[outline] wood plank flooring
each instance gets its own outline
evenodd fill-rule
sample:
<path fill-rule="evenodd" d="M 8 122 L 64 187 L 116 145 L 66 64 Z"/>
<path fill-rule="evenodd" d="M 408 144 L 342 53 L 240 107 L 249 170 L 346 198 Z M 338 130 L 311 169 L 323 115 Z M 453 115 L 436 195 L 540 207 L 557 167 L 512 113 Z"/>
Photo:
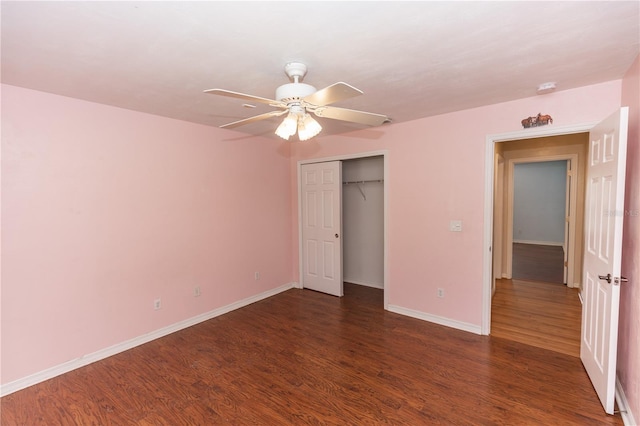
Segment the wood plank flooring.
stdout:
<path fill-rule="evenodd" d="M 563 248 L 559 246 L 514 243 L 512 254 L 512 279 L 528 280 L 560 284 L 564 284 L 564 255 Z"/>
<path fill-rule="evenodd" d="M 562 353 L 579 358 L 580 350 L 580 337 L 582 308 L 579 298 L 577 289 L 555 284 L 527 281 L 502 279 L 496 281 L 496 291 L 492 299 L 491 326 L 491 335 Z"/>
<path fill-rule="evenodd" d="M 622 425 L 621 417 L 605 415 L 578 358 L 497 337 L 480 336 L 384 311 L 382 290 L 346 284 L 344 299 L 306 290 L 293 289 L 2 398 L 0 420 L 2 425 L 360 425 Z"/>

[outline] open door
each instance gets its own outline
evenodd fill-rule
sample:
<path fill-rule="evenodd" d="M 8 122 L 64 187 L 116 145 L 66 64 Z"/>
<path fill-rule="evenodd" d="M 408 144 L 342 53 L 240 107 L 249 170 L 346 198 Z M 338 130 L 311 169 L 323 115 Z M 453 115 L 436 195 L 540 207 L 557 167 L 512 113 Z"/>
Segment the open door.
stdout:
<path fill-rule="evenodd" d="M 342 226 L 341 213 L 342 191 L 342 163 L 337 161 L 301 165 L 302 237 L 302 287 L 338 296 L 343 296 L 342 251 Z"/>
<path fill-rule="evenodd" d="M 624 107 L 591 129 L 587 170 L 584 266 L 582 295 L 583 301 L 582 325 L 580 357 L 605 410 L 609 415 L 614 413 L 615 385 L 618 327 L 621 269 L 622 232 L 624 211 L 624 195 L 628 117 L 628 108 Z"/>

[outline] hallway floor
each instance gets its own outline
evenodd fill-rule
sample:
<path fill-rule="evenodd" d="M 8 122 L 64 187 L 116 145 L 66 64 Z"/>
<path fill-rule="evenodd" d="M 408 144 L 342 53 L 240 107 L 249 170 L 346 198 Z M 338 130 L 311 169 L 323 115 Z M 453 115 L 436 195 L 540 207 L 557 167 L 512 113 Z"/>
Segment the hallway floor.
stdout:
<path fill-rule="evenodd" d="M 536 281 L 560 284 L 564 284 L 564 254 L 562 246 L 538 245 L 533 244 L 513 243 L 513 252 L 512 278 L 515 279 Z"/>

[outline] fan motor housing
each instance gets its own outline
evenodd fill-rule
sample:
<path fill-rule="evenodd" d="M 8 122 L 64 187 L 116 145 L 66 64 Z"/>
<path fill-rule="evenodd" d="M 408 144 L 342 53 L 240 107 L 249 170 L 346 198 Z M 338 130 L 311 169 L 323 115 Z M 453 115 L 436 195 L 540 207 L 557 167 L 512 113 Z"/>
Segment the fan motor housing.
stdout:
<path fill-rule="evenodd" d="M 289 83 L 279 86 L 276 91 L 275 99 L 282 102 L 288 102 L 295 101 L 299 100 L 316 92 L 316 88 L 310 85 L 303 83 Z"/>

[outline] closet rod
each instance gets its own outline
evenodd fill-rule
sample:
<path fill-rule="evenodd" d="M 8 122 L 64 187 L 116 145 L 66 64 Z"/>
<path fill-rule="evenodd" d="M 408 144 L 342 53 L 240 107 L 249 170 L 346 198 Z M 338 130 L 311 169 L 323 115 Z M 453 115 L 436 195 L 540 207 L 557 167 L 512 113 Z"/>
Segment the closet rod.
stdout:
<path fill-rule="evenodd" d="M 383 182 L 382 178 L 377 180 L 371 180 L 353 181 L 348 181 L 342 183 L 344 184 L 362 184 L 372 182 Z"/>

